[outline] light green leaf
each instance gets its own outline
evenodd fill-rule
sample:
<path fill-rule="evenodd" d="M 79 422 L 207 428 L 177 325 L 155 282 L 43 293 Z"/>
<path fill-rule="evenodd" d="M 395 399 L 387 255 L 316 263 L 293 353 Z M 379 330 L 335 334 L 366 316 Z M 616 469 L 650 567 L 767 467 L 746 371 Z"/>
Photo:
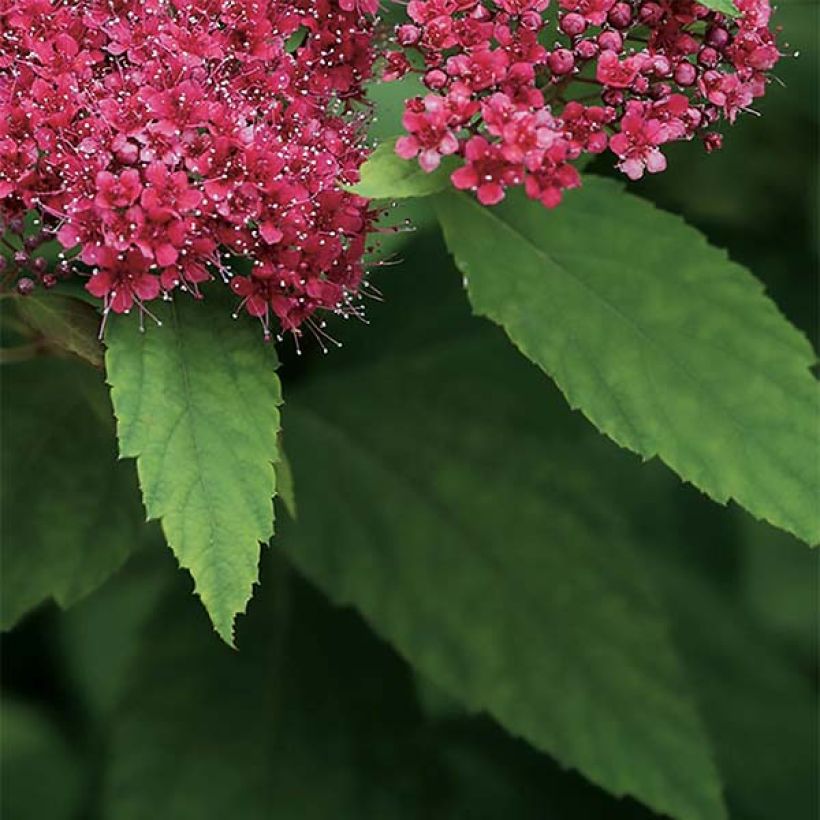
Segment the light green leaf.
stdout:
<path fill-rule="evenodd" d="M 460 162 L 456 157 L 444 157 L 438 169 L 430 173 L 423 171 L 417 161 L 403 159 L 396 154 L 395 149 L 397 138 L 393 137 L 381 143 L 375 150 L 360 170 L 361 179 L 351 190 L 361 196 L 373 199 L 401 199 L 427 196 L 447 188 L 450 184 L 450 175 Z"/>
<path fill-rule="evenodd" d="M 687 820 L 724 817 L 719 784 L 706 737 L 642 566 L 622 531 L 617 505 L 607 502 L 594 473 L 576 463 L 576 445 L 587 429 L 579 418 L 563 413 L 559 395 L 507 346 L 496 329 L 472 321 L 442 255 L 426 252 L 391 280 L 390 300 L 367 330 L 369 350 L 347 346 L 320 376 L 297 388 L 286 410 L 288 449 L 299 490 L 300 521 L 286 524 L 277 540 L 300 569 L 340 602 L 355 604 L 377 630 L 434 683 L 472 709 L 486 710 L 507 728 L 616 795 L 631 794 L 659 811 Z M 546 424 L 544 411 L 557 406 L 559 423 Z M 599 446 L 619 458 L 623 454 L 601 441 Z"/>
<path fill-rule="evenodd" d="M 90 305 L 78 299 L 56 294 L 34 295 L 16 299 L 17 310 L 28 325 L 44 336 L 48 342 L 80 357 L 97 367 L 103 367 L 103 349 L 98 339 L 100 316 Z"/>
<path fill-rule="evenodd" d="M 555 379 L 570 403 L 612 439 L 647 459 L 658 456 L 682 477 L 722 504 L 733 498 L 752 513 L 814 544 L 820 541 L 820 516 L 817 501 L 820 485 L 816 446 L 819 388 L 809 369 L 815 359 L 808 341 L 787 322 L 763 292 L 759 282 L 682 221 L 625 192 L 619 184 L 594 177 L 551 212 L 515 193 L 497 208 L 483 208 L 471 197 L 453 192 L 438 196 L 437 207 L 449 247 L 465 277 L 475 311 L 501 324 L 520 351 Z"/>
<path fill-rule="evenodd" d="M 388 82 L 370 82 L 367 87 L 367 99 L 373 104 L 374 116 L 368 128 L 368 136 L 377 142 L 389 140 L 402 131 L 402 119 L 405 109 L 406 100 L 414 97 L 423 95 L 428 92 L 418 75 L 411 73 L 399 80 Z"/>
<path fill-rule="evenodd" d="M 731 0 L 699 0 L 699 3 L 709 9 L 726 15 L 731 18 L 736 18 L 740 16 L 739 10 Z"/>
<path fill-rule="evenodd" d="M 67 607 L 104 582 L 149 535 L 140 509 L 137 482 L 131 465 L 117 463 L 113 418 L 102 375 L 76 360 L 42 358 L 2 368 L 2 449 L 2 509 L 0 621 L 4 630 L 13 626 L 22 615 L 45 600 L 52 599 Z"/>
<path fill-rule="evenodd" d="M 107 336 L 106 370 L 117 420 L 121 456 L 136 459 L 143 499 L 149 518 L 161 520 L 166 539 L 183 567 L 191 571 L 198 592 L 220 637 L 231 644 L 234 616 L 245 608 L 258 574 L 259 545 L 273 535 L 273 498 L 276 488 L 274 463 L 278 460 L 279 405 L 281 401 L 274 352 L 251 322 L 231 320 L 229 308 L 211 291 L 201 303 L 184 297 L 156 309 L 163 326 L 150 326 L 142 334 L 134 317 L 112 317 Z"/>

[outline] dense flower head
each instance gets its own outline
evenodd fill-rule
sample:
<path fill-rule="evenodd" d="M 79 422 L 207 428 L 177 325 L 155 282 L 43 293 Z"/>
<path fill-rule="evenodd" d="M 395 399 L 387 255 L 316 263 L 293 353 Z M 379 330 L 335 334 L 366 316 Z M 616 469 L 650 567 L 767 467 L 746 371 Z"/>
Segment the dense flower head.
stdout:
<path fill-rule="evenodd" d="M 400 48 L 386 55 L 384 77 L 394 80 L 414 70 L 420 73 L 429 93 L 407 101 L 403 123 L 406 134 L 397 141 L 396 152 L 405 159 L 417 159 L 423 171 L 433 172 L 445 157 L 456 155 L 464 162 L 451 176 L 456 188 L 472 190 L 484 205 L 499 203 L 510 186 L 523 185 L 528 195 L 551 208 L 560 202 L 563 191 L 581 185 L 574 161 L 586 154 L 612 153 L 618 168 L 631 179 L 665 170 L 664 144 L 699 137 L 709 151 L 721 146 L 721 134 L 714 129 L 722 119 L 731 123 L 765 92 L 769 73 L 780 57 L 769 23 L 769 0 L 736 0 L 737 19 L 688 0 L 413 0 L 407 6 L 410 22 L 396 27 L 395 40 Z"/>
<path fill-rule="evenodd" d="M 198 296 L 201 283 L 216 277 L 230 286 L 245 311 L 262 319 L 267 333 L 274 316 L 283 330 L 295 331 L 319 309 L 348 312 L 362 280 L 365 237 L 376 216 L 367 200 L 346 191 L 342 184 L 355 182 L 365 159 L 363 85 L 372 71 L 375 0 L 74 0 L 0 0 L 0 216 L 7 223 L 34 209 L 71 258 L 59 267 L 60 272 L 85 271 L 88 291 L 103 300 L 105 312 L 123 313 L 180 288 Z"/>

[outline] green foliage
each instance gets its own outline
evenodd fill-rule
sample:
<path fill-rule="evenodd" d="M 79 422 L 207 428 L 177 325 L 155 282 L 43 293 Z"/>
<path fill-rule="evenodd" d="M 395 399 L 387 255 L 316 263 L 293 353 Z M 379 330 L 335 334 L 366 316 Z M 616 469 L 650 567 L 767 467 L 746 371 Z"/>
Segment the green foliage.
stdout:
<path fill-rule="evenodd" d="M 353 615 L 333 607 L 275 560 L 264 561 L 262 588 L 237 626 L 239 653 L 230 652 L 213 637 L 185 591 L 162 552 L 141 554 L 107 587 L 98 591 L 64 618 L 65 648 L 71 653 L 74 683 L 84 699 L 100 706 L 90 727 L 106 750 L 94 775 L 103 785 L 97 815 L 112 820 L 146 817 L 206 820 L 269 818 L 396 818 L 446 820 L 495 820 L 509 812 L 519 820 L 561 820 L 570 811 L 611 820 L 651 820 L 651 815 L 633 803 L 614 800 L 502 732 L 485 718 L 427 719 L 417 705 L 411 671 Z M 113 680 L 104 672 L 113 666 Z"/>
<path fill-rule="evenodd" d="M 736 18 L 740 16 L 740 13 L 732 0 L 704 0 L 701 4 L 705 7 L 724 14 L 732 18 Z"/>
<path fill-rule="evenodd" d="M 418 76 L 414 74 L 409 74 L 400 80 L 388 83 L 382 82 L 371 83 L 368 88 L 367 96 L 373 105 L 375 113 L 368 132 L 370 137 L 377 141 L 387 141 L 402 133 L 401 121 L 405 108 L 405 100 L 426 93 L 426 89 Z"/>
<path fill-rule="evenodd" d="M 395 301 L 404 310 L 415 302 L 409 288 L 423 294 L 436 287 L 436 310 L 425 319 L 393 320 L 390 326 L 395 345 L 387 361 L 339 356 L 324 373 L 291 394 L 285 420 L 300 508 L 299 523 L 280 534 L 292 560 L 337 600 L 353 603 L 423 674 L 474 709 L 486 709 L 506 727 L 616 794 L 632 794 L 657 810 L 682 818 L 723 817 L 720 788 L 705 736 L 646 575 L 625 534 L 617 511 L 576 453 L 586 429 L 581 420 L 549 411 L 561 399 L 489 328 L 473 323 L 458 292 L 457 276 L 441 280 L 442 255 L 422 256 Z M 343 405 L 332 401 L 343 383 L 347 397 Z M 438 281 L 422 275 L 424 269 L 439 271 Z"/>
<path fill-rule="evenodd" d="M 266 574 L 264 592 L 252 605 L 247 621 L 239 628 L 240 653 L 233 653 L 217 642 L 177 588 L 158 609 L 144 640 L 138 644 L 133 674 L 114 713 L 110 764 L 105 793 L 106 817 L 115 820 L 143 819 L 148 813 L 158 820 L 216 820 L 229 816 L 245 819 L 277 817 L 321 818 L 414 817 L 424 796 L 404 764 L 409 744 L 396 741 L 407 729 L 414 712 L 403 714 L 400 705 L 410 696 L 409 683 L 395 658 L 367 657 L 374 639 L 351 627 L 351 616 L 334 617 L 315 595 L 292 602 L 285 579 Z M 415 800 L 403 801 L 407 787 L 416 788 Z"/>
<path fill-rule="evenodd" d="M 521 351 L 555 379 L 573 408 L 579 409 L 608 436 L 647 459 L 658 456 L 684 478 L 721 503 L 732 498 L 758 516 L 814 544 L 820 541 L 820 517 L 817 512 L 818 470 L 814 447 L 818 406 L 817 384 L 809 369 L 815 360 L 810 346 L 766 298 L 759 283 L 680 220 L 626 193 L 616 183 L 588 176 L 585 186 L 551 213 L 515 193 L 495 209 L 485 209 L 468 196 L 452 192 L 438 196 L 437 206 L 448 244 L 465 276 L 474 310 L 501 324 Z"/>
<path fill-rule="evenodd" d="M 767 616 L 749 602 L 744 590 L 745 564 L 760 542 L 767 542 L 772 577 L 788 571 L 797 556 L 815 591 L 820 552 L 808 550 L 793 538 L 738 511 L 719 509 L 691 488 L 683 488 L 658 464 L 640 466 L 627 457 L 604 460 L 597 448 L 586 447 L 578 452 L 602 484 L 602 491 L 618 504 L 630 527 L 632 543 L 641 554 L 646 571 L 652 578 L 672 626 L 672 636 L 682 660 L 714 748 L 732 819 L 763 820 L 779 816 L 807 820 L 816 816 L 818 794 L 814 788 L 816 761 L 815 727 L 820 716 L 809 669 L 816 661 L 817 622 L 813 626 L 815 644 L 804 658 L 790 654 L 786 636 L 799 636 L 810 626 L 806 618 L 814 604 L 804 601 L 801 620 L 789 632 L 781 626 L 777 633 L 772 629 L 780 612 L 771 611 Z"/>
<path fill-rule="evenodd" d="M 616 800 L 493 725 L 484 709 L 555 757 L 616 791 L 624 784 L 674 817 L 720 817 L 718 790 L 724 790 L 732 820 L 811 820 L 815 815 L 813 754 L 817 707 L 810 681 L 784 640 L 803 626 L 796 612 L 770 632 L 760 594 L 751 598 L 738 547 L 779 534 L 686 490 L 658 464 L 643 466 L 569 411 L 557 391 L 506 344 L 499 330 L 471 318 L 456 272 L 437 242 L 405 246 L 406 261 L 378 283 L 391 294 L 368 327 L 345 328 L 345 349 L 328 358 L 306 353 L 286 412 L 284 442 L 294 469 L 300 516 L 277 536 L 288 556 L 337 598 L 354 602 L 422 673 L 414 674 L 352 615 L 331 607 L 289 574 L 278 551 L 267 551 L 261 587 L 237 628 L 238 654 L 213 636 L 165 549 L 141 549 L 111 581 L 64 614 L 49 610 L 62 638 L 48 674 L 81 705 L 69 721 L 95 754 L 71 753 L 76 778 L 96 784 L 82 813 L 67 810 L 66 818 L 294 818 L 390 818 L 563 820 L 568 817 L 646 820 L 656 816 L 629 800 Z M 788 571 L 786 556 L 820 557 L 789 544 L 772 543 L 768 574 L 773 580 Z M 95 375 L 77 362 L 39 360 L 4 371 L 11 374 L 47 365 Z M 52 766 L 45 746 L 36 747 L 44 774 Z M 59 429 L 59 419 L 46 418 L 42 429 Z"/>
<path fill-rule="evenodd" d="M 645 464 L 597 434 L 492 325 L 471 318 L 458 274 L 439 243 L 398 230 L 373 236 L 370 263 L 404 261 L 373 276 L 387 300 L 368 311 L 371 324 L 331 326 L 345 349 L 325 358 L 308 344 L 300 358 L 282 349 L 289 404 L 279 433 L 276 361 L 249 320 L 229 321 L 231 305 L 181 298 L 141 335 L 134 317 L 109 317 L 108 372 L 119 411 L 122 453 L 137 458 L 148 515 L 160 518 L 180 561 L 190 567 L 222 637 L 231 640 L 233 614 L 243 609 L 257 574 L 258 544 L 273 532 L 272 494 L 287 509 L 272 549 L 263 550 L 262 585 L 237 625 L 237 653 L 216 637 L 153 525 L 146 528 L 132 463 L 117 463 L 110 399 L 99 374 L 65 350 L 98 365 L 97 315 L 65 297 L 91 299 L 77 280 L 24 299 L 4 294 L 3 358 L 21 363 L 2 367 L 2 565 L 3 677 L 1 814 L 5 820 L 370 819 L 493 820 L 659 820 L 646 804 L 670 817 L 812 820 L 817 817 L 817 582 L 820 553 L 742 512 L 713 504 L 656 461 Z M 722 501 L 733 495 L 752 512 L 810 540 L 816 539 L 816 387 L 807 369 L 814 357 L 742 269 L 680 222 L 606 183 L 588 177 L 553 213 L 516 200 L 486 211 L 458 194 L 434 197 L 477 310 L 495 319 L 581 410 L 618 442 L 646 457 L 656 453 L 682 476 Z M 790 90 L 766 95 L 763 119 L 734 128 L 722 153 L 699 158 L 689 145 L 667 147 L 671 168 L 634 186 L 664 207 L 680 213 L 761 278 L 789 318 L 816 340 L 815 180 L 804 171 L 816 156 L 816 8 L 796 0 L 778 10 L 782 49 L 804 54 L 777 67 Z M 362 183 L 386 199 L 414 196 L 386 213 L 381 226 L 433 227 L 436 215 L 417 187 L 441 184 L 390 153 L 406 98 L 424 88 L 412 77 L 368 89 L 376 111 L 370 137 L 383 142 Z M 340 602 L 354 604 L 399 657 L 356 614 L 331 606 L 292 566 Z M 759 162 L 761 141 L 790 147 L 773 162 Z"/>
<path fill-rule="evenodd" d="M 381 142 L 361 169 L 361 181 L 352 189 L 361 196 L 376 199 L 398 199 L 422 197 L 444 190 L 450 185 L 450 174 L 459 163 L 455 157 L 445 157 L 437 170 L 431 173 L 424 172 L 416 162 L 402 159 L 395 153 L 396 137 Z"/>
<path fill-rule="evenodd" d="M 755 629 L 749 616 L 735 600 L 729 599 L 708 579 L 689 566 L 684 566 L 661 555 L 656 543 L 643 542 L 648 560 L 658 563 L 656 575 L 665 592 L 676 638 L 716 751 L 716 757 L 727 791 L 732 817 L 765 820 L 780 816 L 809 820 L 817 815 L 816 752 L 817 701 L 811 677 L 796 666 L 764 630 Z"/>
<path fill-rule="evenodd" d="M 182 566 L 190 570 L 197 590 L 219 635 L 231 644 L 234 615 L 244 610 L 257 577 L 259 546 L 273 535 L 273 496 L 276 490 L 274 463 L 278 461 L 278 443 L 280 391 L 273 351 L 263 344 L 257 329 L 249 323 L 238 324 L 213 292 L 203 302 L 181 299 L 160 309 L 161 327 L 149 326 L 143 334 L 134 319 L 111 322 L 107 336 L 106 368 L 116 417 L 121 456 L 136 459 L 143 499 L 149 518 L 160 519 L 168 542 Z"/>
<path fill-rule="evenodd" d="M 0 770 L 0 816 L 8 820 L 71 820 L 76 816 L 82 792 L 82 771 L 77 759 L 54 725 L 42 714 L 31 706 L 15 700 L 4 699 L 0 712 L 0 752 L 3 764 Z"/>
<path fill-rule="evenodd" d="M 32 295 L 17 300 L 18 311 L 27 324 L 42 335 L 48 343 L 76 355 L 97 367 L 103 367 L 103 349 L 97 337 L 100 321 L 100 317 L 96 310 L 86 303 L 77 299 L 56 294 Z"/>
<path fill-rule="evenodd" d="M 114 427 L 102 375 L 76 361 L 43 358 L 2 368 L 2 408 L 2 571 L 0 575 L 0 624 L 7 630 L 27 611 L 50 598 L 67 607 L 105 581 L 148 536 L 137 498 L 137 486 L 132 465 L 117 463 Z"/>
<path fill-rule="evenodd" d="M 817 610 L 820 570 L 820 551 L 807 551 L 799 541 L 786 534 L 744 517 L 738 522 L 743 531 L 745 548 L 739 570 L 743 593 L 751 613 L 781 639 L 784 651 L 793 654 L 807 664 L 811 663 L 817 640 L 817 623 L 815 619 L 806 619 L 806 613 Z"/>

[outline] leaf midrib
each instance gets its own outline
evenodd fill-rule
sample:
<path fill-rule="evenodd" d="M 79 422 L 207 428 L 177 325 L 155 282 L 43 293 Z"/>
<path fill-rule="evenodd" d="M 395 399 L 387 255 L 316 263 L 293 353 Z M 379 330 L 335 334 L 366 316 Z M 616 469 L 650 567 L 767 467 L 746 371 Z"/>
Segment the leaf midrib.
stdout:
<path fill-rule="evenodd" d="M 185 346 L 183 341 L 182 324 L 179 318 L 176 305 L 172 303 L 170 309 L 178 351 L 178 357 L 183 378 L 184 412 L 189 418 L 191 430 L 191 440 L 195 456 L 197 478 L 208 505 L 208 513 L 206 517 L 209 528 L 209 539 L 206 549 L 211 553 L 216 542 L 214 521 L 211 512 L 213 508 L 211 494 L 205 482 L 205 474 L 202 468 L 202 458 L 198 438 L 198 429 L 195 419 L 195 404 L 193 400 L 191 380 L 185 353 Z M 186 494 L 190 497 L 190 491 Z M 188 497 L 185 502 L 187 506 Z"/>

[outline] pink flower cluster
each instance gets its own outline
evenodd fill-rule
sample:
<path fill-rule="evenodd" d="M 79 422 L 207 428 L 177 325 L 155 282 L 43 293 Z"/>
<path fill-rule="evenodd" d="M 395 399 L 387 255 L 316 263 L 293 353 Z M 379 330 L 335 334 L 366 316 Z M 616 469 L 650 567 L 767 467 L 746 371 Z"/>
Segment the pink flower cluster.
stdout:
<path fill-rule="evenodd" d="M 368 152 L 362 137 L 367 113 L 359 103 L 373 64 L 373 16 L 376 0 L 0 0 L 0 215 L 7 224 L 33 208 L 72 258 L 72 267 L 90 274 L 86 289 L 104 301 L 104 312 L 124 313 L 180 288 L 199 296 L 200 284 L 215 277 L 228 283 L 248 313 L 262 319 L 267 334 L 274 315 L 282 330 L 295 331 L 318 309 L 356 312 L 352 302 L 360 285 L 365 237 L 375 217 L 367 200 L 342 190 L 339 183 L 354 183 Z"/>
<path fill-rule="evenodd" d="M 768 74 L 780 57 L 769 24 L 769 0 L 736 0 L 737 20 L 688 0 L 411 0 L 407 11 L 412 22 L 398 26 L 394 35 L 400 48 L 386 54 L 385 79 L 394 79 L 418 70 L 430 93 L 407 101 L 403 123 L 407 134 L 398 140 L 395 151 L 405 159 L 415 158 L 427 173 L 438 167 L 443 156 L 458 155 L 464 162 L 451 176 L 454 187 L 475 191 L 480 202 L 489 206 L 502 200 L 508 187 L 523 184 L 528 195 L 551 208 L 560 202 L 563 190 L 580 186 L 580 177 L 572 162 L 585 154 L 613 153 L 619 169 L 632 179 L 663 170 L 667 162 L 660 148 L 666 143 L 700 137 L 709 151 L 721 146 L 721 134 L 711 130 L 721 118 L 731 122 L 765 92 Z M 546 11 L 551 2 L 558 6 L 551 24 Z"/>

